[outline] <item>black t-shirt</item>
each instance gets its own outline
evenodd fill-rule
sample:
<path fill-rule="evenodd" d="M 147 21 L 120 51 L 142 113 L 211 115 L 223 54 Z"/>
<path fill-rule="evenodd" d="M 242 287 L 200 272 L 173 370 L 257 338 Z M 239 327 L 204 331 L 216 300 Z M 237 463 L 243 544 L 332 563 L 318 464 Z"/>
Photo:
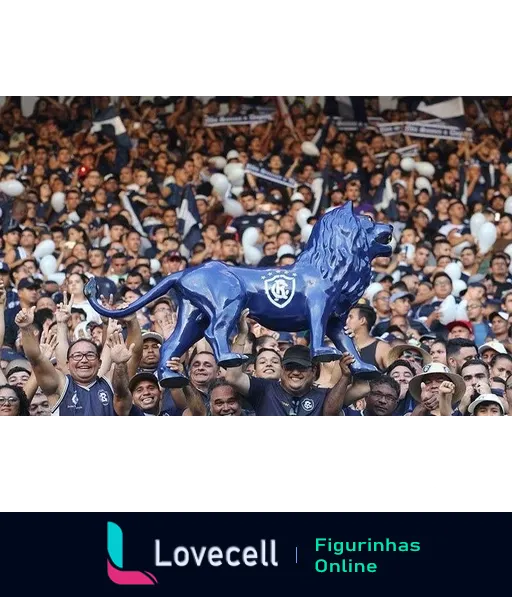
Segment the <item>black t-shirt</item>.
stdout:
<path fill-rule="evenodd" d="M 247 401 L 251 404 L 254 409 L 257 416 L 279 416 L 298 415 L 296 416 L 322 415 L 323 406 L 328 389 L 322 389 L 313 387 L 306 395 L 299 397 L 295 397 L 287 393 L 282 387 L 278 380 L 268 380 L 251 377 L 249 392 L 246 397 Z"/>
<path fill-rule="evenodd" d="M 265 221 L 271 216 L 264 214 L 257 214 L 253 215 L 246 215 L 240 216 L 236 218 L 232 221 L 230 225 L 235 228 L 240 236 L 241 237 L 246 229 L 252 227 L 256 227 L 262 229 Z"/>

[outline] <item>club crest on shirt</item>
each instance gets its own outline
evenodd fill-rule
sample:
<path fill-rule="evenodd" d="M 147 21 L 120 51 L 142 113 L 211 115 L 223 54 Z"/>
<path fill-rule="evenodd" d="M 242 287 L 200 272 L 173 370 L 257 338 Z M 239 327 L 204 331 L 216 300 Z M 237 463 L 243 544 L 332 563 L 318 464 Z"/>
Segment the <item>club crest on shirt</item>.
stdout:
<path fill-rule="evenodd" d="M 98 395 L 100 400 L 102 403 L 103 404 L 108 404 L 108 396 L 106 392 L 104 391 L 100 391 Z"/>
<path fill-rule="evenodd" d="M 314 402 L 310 398 L 306 398 L 302 400 L 301 405 L 304 411 L 309 412 L 313 410 L 314 408 Z"/>
<path fill-rule="evenodd" d="M 265 280 L 264 283 L 265 293 L 269 301 L 275 306 L 279 308 L 284 308 L 290 303 L 294 296 L 296 289 L 296 278 L 280 273 Z"/>
<path fill-rule="evenodd" d="M 77 406 L 78 402 L 78 398 L 76 393 L 74 393 L 71 399 L 71 403 L 72 402 L 74 406 Z"/>

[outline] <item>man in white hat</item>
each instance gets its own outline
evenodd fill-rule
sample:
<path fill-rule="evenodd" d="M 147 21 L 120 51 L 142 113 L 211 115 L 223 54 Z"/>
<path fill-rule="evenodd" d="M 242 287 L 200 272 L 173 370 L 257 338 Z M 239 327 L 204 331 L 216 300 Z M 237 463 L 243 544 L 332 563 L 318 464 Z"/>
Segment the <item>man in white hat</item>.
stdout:
<path fill-rule="evenodd" d="M 504 416 L 505 414 L 504 406 L 499 398 L 493 394 L 482 394 L 474 401 L 469 405 L 468 410 L 471 416 Z"/>
<path fill-rule="evenodd" d="M 496 311 L 491 313 L 489 317 L 489 321 L 491 325 L 492 332 L 495 339 L 502 343 L 506 343 L 509 342 L 508 333 L 508 329 L 510 322 L 510 318 L 509 314 L 503 311 Z"/>
<path fill-rule="evenodd" d="M 503 355 L 507 354 L 507 351 L 504 345 L 500 342 L 496 340 L 490 340 L 484 344 L 479 347 L 478 351 L 480 356 L 482 360 L 488 364 L 490 364 L 491 360 L 498 354 Z"/>
<path fill-rule="evenodd" d="M 459 402 L 464 395 L 466 390 L 466 386 L 462 377 L 451 372 L 449 368 L 439 363 L 432 363 L 423 367 L 422 373 L 414 377 L 409 384 L 409 390 L 414 399 L 419 403 L 412 414 L 416 416 L 451 416 L 453 413 L 453 404 Z"/>

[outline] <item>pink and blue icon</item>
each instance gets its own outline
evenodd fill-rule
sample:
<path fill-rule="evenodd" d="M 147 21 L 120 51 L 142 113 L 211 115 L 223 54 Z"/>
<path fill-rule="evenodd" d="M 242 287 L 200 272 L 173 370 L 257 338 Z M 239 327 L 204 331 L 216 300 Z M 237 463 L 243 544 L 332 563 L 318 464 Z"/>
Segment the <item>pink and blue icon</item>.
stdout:
<path fill-rule="evenodd" d="M 108 553 L 107 564 L 108 577 L 115 583 L 121 585 L 156 585 L 158 582 L 154 575 L 147 571 L 127 570 L 123 570 L 123 533 L 121 528 L 115 523 L 109 521 L 107 524 L 107 549 Z"/>

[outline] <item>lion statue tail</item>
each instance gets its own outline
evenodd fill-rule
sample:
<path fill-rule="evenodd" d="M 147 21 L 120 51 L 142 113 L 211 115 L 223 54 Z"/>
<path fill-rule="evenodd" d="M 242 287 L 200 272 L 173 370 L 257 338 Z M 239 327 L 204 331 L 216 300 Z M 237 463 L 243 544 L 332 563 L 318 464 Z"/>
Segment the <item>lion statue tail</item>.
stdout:
<path fill-rule="evenodd" d="M 102 316 L 117 319 L 123 318 L 133 314 L 155 300 L 163 296 L 169 292 L 177 281 L 181 276 L 183 272 L 177 272 L 167 276 L 148 292 L 125 308 L 118 310 L 110 310 L 98 302 L 98 287 L 95 278 L 91 278 L 86 285 L 84 289 L 84 293 L 94 310 Z"/>

